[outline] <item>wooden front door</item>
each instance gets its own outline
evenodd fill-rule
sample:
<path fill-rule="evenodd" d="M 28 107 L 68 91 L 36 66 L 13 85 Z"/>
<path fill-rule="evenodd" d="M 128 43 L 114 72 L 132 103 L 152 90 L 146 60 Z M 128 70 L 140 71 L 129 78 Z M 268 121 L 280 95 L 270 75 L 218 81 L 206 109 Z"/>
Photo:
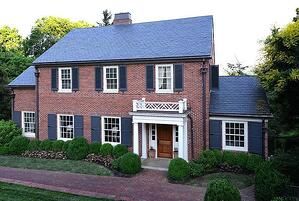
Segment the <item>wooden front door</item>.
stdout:
<path fill-rule="evenodd" d="M 158 143 L 158 157 L 169 158 L 173 158 L 173 151 L 172 138 L 173 140 L 172 131 L 173 127 L 170 125 L 157 125 Z"/>

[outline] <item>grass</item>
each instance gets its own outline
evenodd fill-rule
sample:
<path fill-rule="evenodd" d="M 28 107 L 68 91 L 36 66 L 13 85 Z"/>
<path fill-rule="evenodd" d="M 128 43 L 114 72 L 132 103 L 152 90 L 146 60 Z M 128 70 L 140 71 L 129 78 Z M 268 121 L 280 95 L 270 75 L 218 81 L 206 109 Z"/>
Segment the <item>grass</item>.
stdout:
<path fill-rule="evenodd" d="M 11 201 L 25 201 L 23 200 L 30 201 L 62 201 L 60 200 L 67 201 L 110 201 L 110 199 L 96 198 L 89 197 L 85 196 L 81 196 L 65 193 L 46 190 L 36 188 L 28 187 L 20 185 L 4 183 L 0 182 L 0 200 Z"/>
<path fill-rule="evenodd" d="M 254 179 L 252 175 L 237 174 L 233 173 L 225 172 L 221 172 L 219 173 L 214 173 L 205 175 L 201 177 L 195 178 L 189 181 L 187 184 L 197 186 L 203 187 L 207 187 L 209 181 L 220 178 L 224 178 L 228 180 L 234 184 L 237 188 L 242 189 L 246 187 L 250 186 L 254 184 Z"/>
<path fill-rule="evenodd" d="M 94 175 L 105 176 L 111 176 L 112 172 L 106 168 L 100 165 L 88 162 L 83 161 L 65 160 L 45 159 L 33 158 L 29 158 L 14 156 L 0 156 L 0 166 L 29 169 L 47 170 L 52 171 L 59 171 L 77 173 Z"/>

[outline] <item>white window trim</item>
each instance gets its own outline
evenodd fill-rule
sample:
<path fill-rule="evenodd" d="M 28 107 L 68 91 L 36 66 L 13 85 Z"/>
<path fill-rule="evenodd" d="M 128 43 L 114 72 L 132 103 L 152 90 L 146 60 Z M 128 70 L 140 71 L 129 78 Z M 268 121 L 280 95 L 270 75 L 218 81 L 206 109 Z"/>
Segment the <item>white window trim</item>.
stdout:
<path fill-rule="evenodd" d="M 173 85 L 174 81 L 173 68 L 173 64 L 158 64 L 156 65 L 155 66 L 155 83 L 156 93 L 173 93 Z M 169 89 L 159 89 L 158 75 L 158 71 L 159 67 L 161 67 L 162 66 L 167 66 L 171 67 L 171 84 L 170 82 L 171 88 Z"/>
<path fill-rule="evenodd" d="M 58 75 L 59 85 L 58 92 L 63 93 L 71 93 L 72 91 L 72 81 L 73 83 L 72 76 L 72 69 L 71 67 L 67 67 L 65 68 L 58 68 Z M 70 70 L 71 87 L 70 89 L 62 89 L 62 85 L 61 72 L 63 70 Z"/>
<path fill-rule="evenodd" d="M 74 116 L 75 115 L 66 114 L 57 114 L 57 140 L 67 141 L 72 140 L 75 138 L 75 132 L 74 128 L 75 130 L 74 126 L 75 128 L 74 123 L 75 123 Z M 63 138 L 61 137 L 60 128 L 60 116 L 72 116 L 73 118 L 73 138 Z"/>
<path fill-rule="evenodd" d="M 224 120 L 226 121 L 222 121 L 222 148 L 223 150 L 240 151 L 248 152 L 248 122 L 243 121 L 229 120 Z M 225 142 L 225 124 L 228 123 L 240 123 L 244 124 L 244 147 L 227 146 Z"/>
<path fill-rule="evenodd" d="M 33 138 L 35 138 L 35 133 L 31 132 L 24 132 L 25 130 L 25 126 L 24 115 L 25 117 L 24 113 L 34 113 L 35 115 L 35 112 L 31 111 L 22 111 L 21 115 L 22 127 L 22 135 L 26 137 Z M 35 119 L 34 122 L 36 125 Z"/>
<path fill-rule="evenodd" d="M 118 93 L 119 91 L 119 67 L 117 66 L 104 66 L 103 69 L 104 73 L 103 74 L 103 93 Z M 107 84 L 106 73 L 106 69 L 108 68 L 116 68 L 117 78 L 117 89 L 107 89 Z"/>
<path fill-rule="evenodd" d="M 114 146 L 116 145 L 121 144 L 121 139 L 122 135 L 121 130 L 121 117 L 111 116 L 102 116 L 101 119 L 101 138 L 102 144 L 107 143 L 108 143 Z M 120 142 L 113 142 L 105 141 L 104 123 L 104 119 L 106 118 L 118 118 L 119 120 L 119 126 L 120 138 Z"/>

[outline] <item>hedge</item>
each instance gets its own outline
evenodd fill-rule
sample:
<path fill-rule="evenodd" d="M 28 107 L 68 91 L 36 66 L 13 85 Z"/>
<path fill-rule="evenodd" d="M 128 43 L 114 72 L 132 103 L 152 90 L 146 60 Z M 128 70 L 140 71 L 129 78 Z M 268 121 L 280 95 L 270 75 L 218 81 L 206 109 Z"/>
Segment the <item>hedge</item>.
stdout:
<path fill-rule="evenodd" d="M 209 182 L 207 190 L 205 194 L 204 201 L 241 201 L 241 198 L 239 190 L 231 183 L 228 180 L 224 179 L 216 179 Z"/>
<path fill-rule="evenodd" d="M 22 130 L 19 128 L 17 126 L 14 122 L 10 121 L 8 121 L 0 120 L 0 146 L 8 145 L 15 137 L 23 135 L 22 134 Z"/>
<path fill-rule="evenodd" d="M 22 136 L 18 136 L 14 138 L 9 144 L 9 150 L 10 154 L 13 154 L 20 155 L 20 154 L 28 149 L 28 147 L 30 140 L 27 138 Z"/>

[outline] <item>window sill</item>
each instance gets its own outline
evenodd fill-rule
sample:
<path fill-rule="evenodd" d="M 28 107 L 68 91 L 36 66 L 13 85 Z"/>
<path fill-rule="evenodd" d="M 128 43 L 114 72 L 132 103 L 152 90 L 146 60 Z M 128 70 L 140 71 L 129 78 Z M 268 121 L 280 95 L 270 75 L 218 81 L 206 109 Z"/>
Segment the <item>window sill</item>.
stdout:
<path fill-rule="evenodd" d="M 115 146 L 119 144 L 120 144 L 122 143 L 113 142 L 109 142 L 103 141 L 103 145 L 104 143 L 111 144 L 113 146 Z"/>
<path fill-rule="evenodd" d="M 21 134 L 25 137 L 31 138 L 35 138 L 35 133 L 30 133 L 29 132 Z"/>
<path fill-rule="evenodd" d="M 103 93 L 111 94 L 115 93 L 115 94 L 119 93 L 119 90 L 103 90 Z"/>
<path fill-rule="evenodd" d="M 57 140 L 61 140 L 66 142 L 67 141 L 73 140 L 75 138 L 57 138 Z"/>
<path fill-rule="evenodd" d="M 72 93 L 72 90 L 68 91 L 70 90 L 67 91 L 61 90 L 56 91 L 59 93 Z"/>
<path fill-rule="evenodd" d="M 223 150 L 232 151 L 237 151 L 248 152 L 248 149 L 245 147 L 239 147 L 227 146 L 223 146 Z"/>
<path fill-rule="evenodd" d="M 154 91 L 158 94 L 171 94 L 175 92 L 172 91 Z"/>

